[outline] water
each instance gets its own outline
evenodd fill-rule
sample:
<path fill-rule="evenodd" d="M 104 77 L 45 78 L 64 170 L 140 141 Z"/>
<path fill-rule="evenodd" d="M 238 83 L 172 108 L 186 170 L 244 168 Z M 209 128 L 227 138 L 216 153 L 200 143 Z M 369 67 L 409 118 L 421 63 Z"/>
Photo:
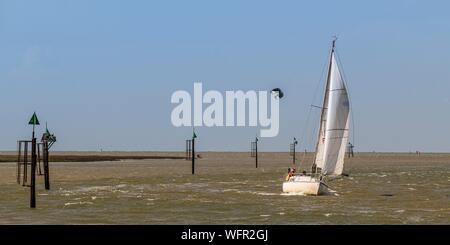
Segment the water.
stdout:
<path fill-rule="evenodd" d="M 0 163 L 0 224 L 450 224 L 450 154 L 423 154 L 419 157 L 413 154 L 361 154 L 347 161 L 346 170 L 351 176 L 330 182 L 331 194 L 324 196 L 305 196 L 301 194 L 281 194 L 281 184 L 290 162 L 288 153 L 260 153 L 260 169 L 254 169 L 254 160 L 246 153 L 205 153 L 197 162 L 195 177 L 190 174 L 190 161 L 180 160 L 135 160 L 115 162 L 80 163 L 51 163 L 51 191 L 44 191 L 43 178 L 39 176 L 37 191 L 37 209 L 29 209 L 29 189 L 15 183 L 15 163 Z"/>

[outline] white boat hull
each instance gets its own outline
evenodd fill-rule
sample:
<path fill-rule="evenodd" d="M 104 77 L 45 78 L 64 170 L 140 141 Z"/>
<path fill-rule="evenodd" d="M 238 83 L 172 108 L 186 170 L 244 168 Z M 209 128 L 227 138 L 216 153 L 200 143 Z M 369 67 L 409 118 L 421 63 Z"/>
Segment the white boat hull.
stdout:
<path fill-rule="evenodd" d="M 328 189 L 326 184 L 319 180 L 315 178 L 313 178 L 309 176 L 302 176 L 300 177 L 293 177 L 288 181 L 284 182 L 282 188 L 284 193 L 302 193 L 306 195 L 321 195 L 326 193 L 327 189 Z"/>

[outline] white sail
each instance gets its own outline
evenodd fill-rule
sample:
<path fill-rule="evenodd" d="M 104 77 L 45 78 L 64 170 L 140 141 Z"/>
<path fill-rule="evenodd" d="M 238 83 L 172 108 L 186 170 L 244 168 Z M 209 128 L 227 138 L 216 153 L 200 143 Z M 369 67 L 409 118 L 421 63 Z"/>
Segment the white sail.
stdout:
<path fill-rule="evenodd" d="M 329 88 L 329 84 L 327 81 L 325 92 L 324 99 L 322 107 L 322 110 L 319 129 L 317 142 L 316 149 L 315 161 L 314 162 L 317 167 L 323 169 L 325 161 L 324 149 L 325 147 L 325 134 L 326 130 L 327 112 L 327 107 L 329 94 L 328 92 Z"/>
<path fill-rule="evenodd" d="M 324 126 L 320 128 L 320 129 L 317 146 L 316 148 L 315 165 L 320 168 L 323 169 L 324 165 L 324 151 L 325 143 L 324 145 L 325 139 L 325 126 L 324 128 L 326 121 L 322 119 L 321 124 Z"/>
<path fill-rule="evenodd" d="M 324 140 L 323 158 L 322 173 L 325 175 L 338 175 L 342 174 L 345 154 L 345 149 L 348 142 L 349 124 L 349 112 L 350 112 L 348 95 L 345 84 L 336 61 L 334 52 L 332 52 L 331 59 L 329 79 L 328 100 L 326 105 L 327 109 Z"/>

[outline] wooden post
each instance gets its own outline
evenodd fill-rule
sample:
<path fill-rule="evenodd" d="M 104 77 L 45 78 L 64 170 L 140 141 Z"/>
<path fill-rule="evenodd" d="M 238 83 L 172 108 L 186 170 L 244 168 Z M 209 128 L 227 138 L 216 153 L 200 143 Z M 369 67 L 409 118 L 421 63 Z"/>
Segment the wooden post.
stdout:
<path fill-rule="evenodd" d="M 191 155 L 192 159 L 192 175 L 196 174 L 195 173 L 195 137 L 193 137 L 192 140 L 192 157 Z"/>
<path fill-rule="evenodd" d="M 39 144 L 41 143 L 37 144 L 37 161 L 38 175 L 40 175 L 40 176 L 44 174 L 42 174 L 41 163 L 41 158 L 42 160 L 41 153 L 41 144 Z"/>
<path fill-rule="evenodd" d="M 36 165 L 37 161 L 36 150 L 36 138 L 34 137 L 34 133 L 33 131 L 32 146 L 32 152 L 31 171 L 31 184 L 30 189 L 31 187 L 30 194 L 30 208 L 35 208 L 36 206 L 36 195 L 35 191 L 36 173 Z"/>
<path fill-rule="evenodd" d="M 23 168 L 23 179 L 22 184 L 24 187 L 27 183 L 27 179 L 28 165 L 28 141 L 25 141 L 24 150 Z"/>
<path fill-rule="evenodd" d="M 48 142 L 46 139 L 43 143 L 43 156 L 44 172 L 45 184 L 45 188 L 46 190 L 50 190 L 49 172 L 49 153 Z"/>
<path fill-rule="evenodd" d="M 18 152 L 17 169 L 17 183 L 20 184 L 21 170 L 21 148 L 22 144 L 21 141 L 18 141 Z"/>

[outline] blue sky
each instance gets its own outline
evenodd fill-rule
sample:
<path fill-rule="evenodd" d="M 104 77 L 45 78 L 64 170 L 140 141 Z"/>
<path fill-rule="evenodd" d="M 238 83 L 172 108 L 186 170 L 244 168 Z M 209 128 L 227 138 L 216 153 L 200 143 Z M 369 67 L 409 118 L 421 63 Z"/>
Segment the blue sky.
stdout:
<path fill-rule="evenodd" d="M 284 90 L 285 96 L 281 102 L 280 131 L 278 137 L 263 139 L 260 143 L 261 150 L 286 151 L 293 135 L 310 145 L 314 138 L 310 131 L 317 120 L 306 125 L 306 118 L 327 58 L 331 36 L 339 35 L 338 50 L 346 75 L 354 110 L 355 132 L 354 142 L 358 151 L 450 151 L 450 20 L 448 1 L 197 1 L 59 1 L 40 1 L 0 0 L 0 150 L 15 150 L 17 138 L 29 137 L 31 129 L 26 123 L 34 110 L 42 122 L 48 121 L 50 129 L 59 137 L 55 150 L 183 150 L 185 138 L 191 135 L 191 128 L 174 128 L 169 119 L 174 105 L 170 103 L 170 94 L 179 89 L 193 91 L 193 82 L 202 81 L 205 89 L 224 90 L 269 90 L 278 86 Z M 197 128 L 199 150 L 246 151 L 259 128 Z"/>

